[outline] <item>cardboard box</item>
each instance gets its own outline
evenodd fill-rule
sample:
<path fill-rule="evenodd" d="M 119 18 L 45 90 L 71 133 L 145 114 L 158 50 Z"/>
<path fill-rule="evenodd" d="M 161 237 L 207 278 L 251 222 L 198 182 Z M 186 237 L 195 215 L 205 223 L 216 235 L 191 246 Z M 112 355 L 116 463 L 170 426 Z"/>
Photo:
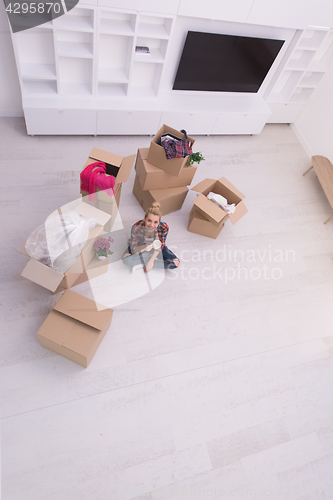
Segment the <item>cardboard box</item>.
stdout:
<path fill-rule="evenodd" d="M 139 202 L 145 212 L 155 201 L 160 202 L 160 210 L 163 215 L 179 210 L 182 206 L 187 194 L 189 190 L 186 186 L 170 188 L 150 190 L 143 191 L 140 184 L 138 178 L 136 178 L 134 184 L 133 189 L 133 193 Z"/>
<path fill-rule="evenodd" d="M 244 216 L 248 211 L 243 201 L 244 195 L 232 184 L 226 179 L 223 177 L 218 180 L 206 179 L 195 186 L 191 189 L 200 193 L 194 201 L 194 205 L 197 211 L 216 226 L 218 226 L 229 218 L 233 224 L 234 224 Z M 236 208 L 234 213 L 230 214 L 227 213 L 212 201 L 207 198 L 208 192 L 213 192 L 221 195 L 226 198 L 229 204 L 235 203 Z"/>
<path fill-rule="evenodd" d="M 118 214 L 121 194 L 122 184 L 116 184 L 114 190 L 115 194 L 112 196 L 108 202 L 102 201 L 104 198 L 99 195 L 107 195 L 104 191 L 100 191 L 95 194 L 95 201 L 90 201 L 88 196 L 84 196 L 82 199 L 84 202 L 110 215 L 109 219 L 104 226 L 105 232 L 111 232 Z"/>
<path fill-rule="evenodd" d="M 75 362 L 84 367 L 88 367 L 101 342 L 109 328 L 112 320 L 113 310 L 105 308 L 101 310 L 94 301 L 78 294 L 68 289 L 61 297 L 38 331 L 37 336 L 39 343 L 44 347 Z"/>
<path fill-rule="evenodd" d="M 172 175 L 150 163 L 147 160 L 149 148 L 140 148 L 138 150 L 135 167 L 137 177 L 143 190 L 157 189 L 171 187 L 178 187 L 190 185 L 197 170 L 197 166 L 189 166 L 183 168 L 178 176 Z"/>
<path fill-rule="evenodd" d="M 97 148 L 93 148 L 82 170 L 83 170 L 89 165 L 98 161 L 103 161 L 106 165 L 106 175 L 113 175 L 115 178 L 115 189 L 117 184 L 120 184 L 127 181 L 131 170 L 135 160 L 136 154 L 125 157 L 120 156 Z M 112 203 L 112 198 L 107 193 L 96 188 L 96 193 L 98 193 L 98 200 L 107 203 Z M 87 196 L 88 192 L 81 190 L 81 179 L 80 182 L 80 192 L 82 196 Z"/>
<path fill-rule="evenodd" d="M 167 159 L 166 154 L 164 148 L 160 145 L 160 141 L 161 135 L 166 133 L 170 133 L 182 139 L 185 139 L 185 135 L 181 132 L 166 125 L 163 125 L 154 137 L 151 142 L 148 154 L 147 161 L 163 170 L 172 175 L 178 176 L 187 162 L 188 156 L 184 158 L 179 158 Z M 188 136 L 188 139 L 193 147 L 195 141 L 192 137 Z"/>
<path fill-rule="evenodd" d="M 93 217 L 97 219 L 97 225 L 89 231 L 89 235 L 80 255 L 77 258 L 76 262 L 68 269 L 63 273 L 59 272 L 31 257 L 20 275 L 42 286 L 55 293 L 57 293 L 101 274 L 107 272 L 107 262 L 99 260 L 96 256 L 93 245 L 96 240 L 104 234 L 104 226 L 110 218 L 110 215 L 88 205 L 88 204 L 80 202 L 76 207 L 67 205 L 62 211 L 67 212 L 72 208 L 82 215 L 88 217 Z M 19 252 L 29 256 L 23 244 L 18 250 Z"/>
<path fill-rule="evenodd" d="M 224 221 L 219 226 L 215 226 L 213 223 L 208 220 L 200 213 L 196 209 L 193 205 L 190 215 L 188 227 L 188 231 L 204 236 L 216 239 L 222 230 L 224 226 Z"/>

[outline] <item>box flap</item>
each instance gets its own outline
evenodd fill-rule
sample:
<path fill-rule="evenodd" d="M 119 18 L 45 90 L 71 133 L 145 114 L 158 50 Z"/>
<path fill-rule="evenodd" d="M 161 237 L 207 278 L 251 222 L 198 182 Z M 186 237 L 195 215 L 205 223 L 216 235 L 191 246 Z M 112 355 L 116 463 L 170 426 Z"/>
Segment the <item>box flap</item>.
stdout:
<path fill-rule="evenodd" d="M 99 310 L 96 303 L 94 301 L 76 293 L 71 290 L 66 290 L 53 309 L 58 311 L 81 322 L 100 330 L 102 330 L 109 319 L 113 312 L 111 309 L 105 309 Z"/>
<path fill-rule="evenodd" d="M 223 177 L 219 179 L 220 182 L 240 198 L 242 199 L 245 198 L 245 195 L 238 190 L 233 184 L 226 179 L 226 178 Z"/>
<path fill-rule="evenodd" d="M 77 323 L 75 319 L 70 318 L 56 311 L 52 310 L 43 323 L 37 332 L 37 336 L 43 337 L 53 342 L 55 342 L 61 345 L 65 340 L 75 325 Z"/>
<path fill-rule="evenodd" d="M 115 179 L 116 184 L 122 183 L 127 181 L 129 176 L 136 157 L 136 154 L 135 154 L 123 158 L 121 165 L 121 167 Z"/>
<path fill-rule="evenodd" d="M 120 156 L 97 148 L 93 148 L 89 156 L 89 158 L 90 158 L 96 161 L 100 161 L 114 165 L 118 167 L 120 167 L 123 157 Z"/>
<path fill-rule="evenodd" d="M 228 215 L 227 213 L 223 211 L 220 207 L 207 198 L 204 194 L 199 194 L 193 203 L 196 207 L 200 209 L 210 218 L 218 224 L 222 221 L 224 217 Z"/>
<path fill-rule="evenodd" d="M 198 184 L 190 189 L 200 193 L 207 189 L 212 187 L 215 184 L 216 180 L 212 179 L 206 179 L 202 181 L 198 183 Z"/>
<path fill-rule="evenodd" d="M 25 248 L 25 243 L 23 244 L 16 250 L 20 253 L 29 257 L 30 257 L 28 253 Z"/>
<path fill-rule="evenodd" d="M 55 291 L 61 282 L 64 276 L 63 274 L 58 272 L 51 268 L 34 259 L 30 259 L 20 275 L 46 288 L 51 291 Z"/>
<path fill-rule="evenodd" d="M 234 224 L 240 220 L 248 211 L 243 200 L 237 204 L 235 212 L 231 214 L 228 214 L 231 221 Z"/>
<path fill-rule="evenodd" d="M 95 207 L 87 203 L 81 202 L 76 208 L 75 206 L 75 211 L 76 211 L 81 215 L 88 218 L 92 217 L 96 219 L 98 224 L 102 226 L 103 226 L 107 223 L 111 216 L 111 215 L 98 209 Z"/>

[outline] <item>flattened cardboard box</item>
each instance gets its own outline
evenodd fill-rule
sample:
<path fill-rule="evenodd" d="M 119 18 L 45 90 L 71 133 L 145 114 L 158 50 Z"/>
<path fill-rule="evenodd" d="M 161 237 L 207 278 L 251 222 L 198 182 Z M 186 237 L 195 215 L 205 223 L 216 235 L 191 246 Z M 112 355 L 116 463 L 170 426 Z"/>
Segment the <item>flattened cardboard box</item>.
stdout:
<path fill-rule="evenodd" d="M 55 293 L 60 292 L 82 282 L 107 272 L 107 262 L 99 260 L 95 255 L 93 244 L 103 233 L 103 228 L 111 216 L 99 210 L 84 203 L 80 202 L 74 209 L 81 215 L 88 217 L 93 217 L 97 219 L 97 225 L 89 231 L 89 235 L 87 241 L 83 247 L 81 253 L 77 258 L 75 263 L 63 273 L 57 271 L 45 265 L 31 257 L 20 275 L 35 283 L 40 285 Z M 20 253 L 29 256 L 23 244 L 18 250 Z"/>
<path fill-rule="evenodd" d="M 88 366 L 102 341 L 111 324 L 113 310 L 107 308 L 99 309 L 96 303 L 92 300 L 82 296 L 70 290 L 66 290 L 59 300 L 38 331 L 37 336 L 40 345 L 54 352 L 67 358 L 84 367 Z"/>
<path fill-rule="evenodd" d="M 135 160 L 136 155 L 135 154 L 125 157 L 120 156 L 97 148 L 93 148 L 82 170 L 84 170 L 87 166 L 99 161 L 104 162 L 106 166 L 106 175 L 113 175 L 115 178 L 115 192 L 116 190 L 116 185 L 127 181 L 131 170 Z M 106 191 L 102 191 L 97 188 L 96 187 L 95 192 L 98 193 L 98 200 L 107 203 L 113 203 L 113 197 L 108 195 Z M 83 197 L 88 195 L 87 191 L 82 191 L 81 186 L 81 179 L 80 182 L 80 192 Z"/>
<path fill-rule="evenodd" d="M 226 178 L 222 177 L 218 180 L 206 179 L 195 186 L 191 189 L 200 193 L 194 201 L 193 203 L 197 211 L 216 226 L 218 226 L 229 218 L 233 224 L 234 224 L 244 216 L 248 211 L 243 201 L 244 195 L 231 183 Z M 234 213 L 227 213 L 212 201 L 206 198 L 210 191 L 221 195 L 226 198 L 229 204 L 235 203 L 235 209 Z"/>
<path fill-rule="evenodd" d="M 170 188 L 150 190 L 143 191 L 141 187 L 138 179 L 136 177 L 134 184 L 133 193 L 142 207 L 145 212 L 151 206 L 153 202 L 158 201 L 160 204 L 160 210 L 163 215 L 179 210 L 182 206 L 188 192 L 187 186 Z"/>
<path fill-rule="evenodd" d="M 152 164 L 172 175 L 178 176 L 187 162 L 188 156 L 184 158 L 177 158 L 167 159 L 166 154 L 164 148 L 160 144 L 160 139 L 162 135 L 166 133 L 170 133 L 181 139 L 185 139 L 185 135 L 181 132 L 166 125 L 163 125 L 154 137 L 151 142 L 148 154 L 147 161 Z M 188 139 L 193 147 L 195 141 L 192 137 L 188 136 Z"/>
<path fill-rule="evenodd" d="M 189 222 L 187 230 L 197 234 L 215 239 L 218 237 L 224 226 L 224 221 L 219 226 L 215 226 L 213 223 L 208 220 L 200 213 L 196 209 L 193 205 L 190 215 Z"/>
<path fill-rule="evenodd" d="M 135 165 L 136 174 L 139 180 L 142 190 L 146 190 L 163 188 L 187 186 L 190 185 L 196 172 L 197 168 L 196 166 L 189 166 L 182 169 L 178 176 L 175 176 L 168 173 L 147 161 L 149 148 L 139 148 Z"/>

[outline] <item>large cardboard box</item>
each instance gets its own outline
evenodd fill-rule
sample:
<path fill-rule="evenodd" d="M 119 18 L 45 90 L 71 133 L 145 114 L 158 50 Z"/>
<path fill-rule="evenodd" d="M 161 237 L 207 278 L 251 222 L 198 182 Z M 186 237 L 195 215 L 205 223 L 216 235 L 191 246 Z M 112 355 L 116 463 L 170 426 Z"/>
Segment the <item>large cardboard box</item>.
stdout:
<path fill-rule="evenodd" d="M 193 205 L 190 215 L 188 227 L 188 231 L 204 236 L 209 237 L 215 239 L 218 237 L 224 226 L 224 222 L 221 222 L 219 226 L 215 226 L 213 223 L 208 220 L 200 213 L 196 209 Z"/>
<path fill-rule="evenodd" d="M 200 193 L 194 201 L 194 205 L 197 211 L 216 226 L 218 226 L 229 218 L 233 224 L 234 224 L 244 216 L 248 212 L 243 200 L 246 197 L 236 187 L 225 178 L 221 177 L 219 180 L 207 179 L 204 180 L 191 189 Z M 208 192 L 213 192 L 221 195 L 226 198 L 229 204 L 235 203 L 236 208 L 233 214 L 229 214 L 227 213 L 212 201 L 207 198 Z"/>
<path fill-rule="evenodd" d="M 152 203 L 156 201 L 160 202 L 160 210 L 163 215 L 179 210 L 182 206 L 188 192 L 187 186 L 170 188 L 150 190 L 143 191 L 139 181 L 136 177 L 133 188 L 133 193 L 142 207 L 145 212 L 150 206 L 151 208 Z"/>
<path fill-rule="evenodd" d="M 82 202 L 75 207 L 67 207 L 61 211 L 68 212 L 70 208 L 74 209 L 81 215 L 88 217 L 94 217 L 97 221 L 97 225 L 89 231 L 89 235 L 87 241 L 83 247 L 81 253 L 73 265 L 63 273 L 59 272 L 31 257 L 20 275 L 34 282 L 55 293 L 57 293 L 99 275 L 107 272 L 107 261 L 101 261 L 96 257 L 93 245 L 96 240 L 104 234 L 104 225 L 108 222 L 110 215 L 99 210 Z M 29 256 L 23 244 L 18 250 L 19 252 Z"/>
<path fill-rule="evenodd" d="M 110 327 L 113 313 L 112 309 L 100 309 L 96 303 L 92 300 L 82 296 L 68 289 L 61 297 L 38 331 L 37 336 L 39 343 L 44 347 L 75 362 L 84 367 L 88 367 L 102 340 Z"/>
<path fill-rule="evenodd" d="M 97 148 L 93 148 L 82 170 L 83 170 L 89 165 L 98 161 L 104 162 L 106 166 L 106 175 L 113 175 L 115 178 L 115 192 L 116 190 L 116 185 L 127 181 L 131 170 L 135 160 L 136 154 L 125 157 L 120 156 Z M 112 196 L 108 196 L 107 191 L 102 191 L 96 188 L 96 193 L 98 193 L 98 201 L 109 203 L 113 203 Z M 80 182 L 80 192 L 82 196 L 87 196 L 88 192 L 81 190 L 81 179 Z"/>
<path fill-rule="evenodd" d="M 140 148 L 138 151 L 135 166 L 136 174 L 139 180 L 142 189 L 144 190 L 157 189 L 171 187 L 178 187 L 190 185 L 197 170 L 197 166 L 189 166 L 183 168 L 178 176 L 170 174 L 150 163 L 147 161 L 149 148 Z"/>
<path fill-rule="evenodd" d="M 166 133 L 170 133 L 182 139 L 185 139 L 185 135 L 181 132 L 166 125 L 163 125 L 154 137 L 151 142 L 148 154 L 147 161 L 163 170 L 172 175 L 178 176 L 187 162 L 188 156 L 184 158 L 179 158 L 167 159 L 164 148 L 161 146 L 160 141 L 161 136 Z M 188 136 L 188 139 L 193 147 L 195 141 L 192 137 Z"/>

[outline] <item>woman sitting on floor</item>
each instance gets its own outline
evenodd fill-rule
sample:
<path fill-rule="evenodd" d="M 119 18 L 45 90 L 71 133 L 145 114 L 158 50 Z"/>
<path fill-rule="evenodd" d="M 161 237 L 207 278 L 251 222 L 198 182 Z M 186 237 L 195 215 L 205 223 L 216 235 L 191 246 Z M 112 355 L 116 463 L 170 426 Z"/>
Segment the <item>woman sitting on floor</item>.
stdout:
<path fill-rule="evenodd" d="M 179 266 L 180 261 L 174 253 L 166 247 L 165 243 L 169 228 L 167 224 L 161 221 L 160 203 L 156 202 L 147 210 L 144 220 L 137 221 L 131 228 L 131 236 L 129 241 L 129 245 L 122 258 L 124 264 L 132 267 L 132 269 L 139 267 L 144 268 L 145 272 L 149 272 L 153 267 L 158 268 L 173 269 Z"/>

